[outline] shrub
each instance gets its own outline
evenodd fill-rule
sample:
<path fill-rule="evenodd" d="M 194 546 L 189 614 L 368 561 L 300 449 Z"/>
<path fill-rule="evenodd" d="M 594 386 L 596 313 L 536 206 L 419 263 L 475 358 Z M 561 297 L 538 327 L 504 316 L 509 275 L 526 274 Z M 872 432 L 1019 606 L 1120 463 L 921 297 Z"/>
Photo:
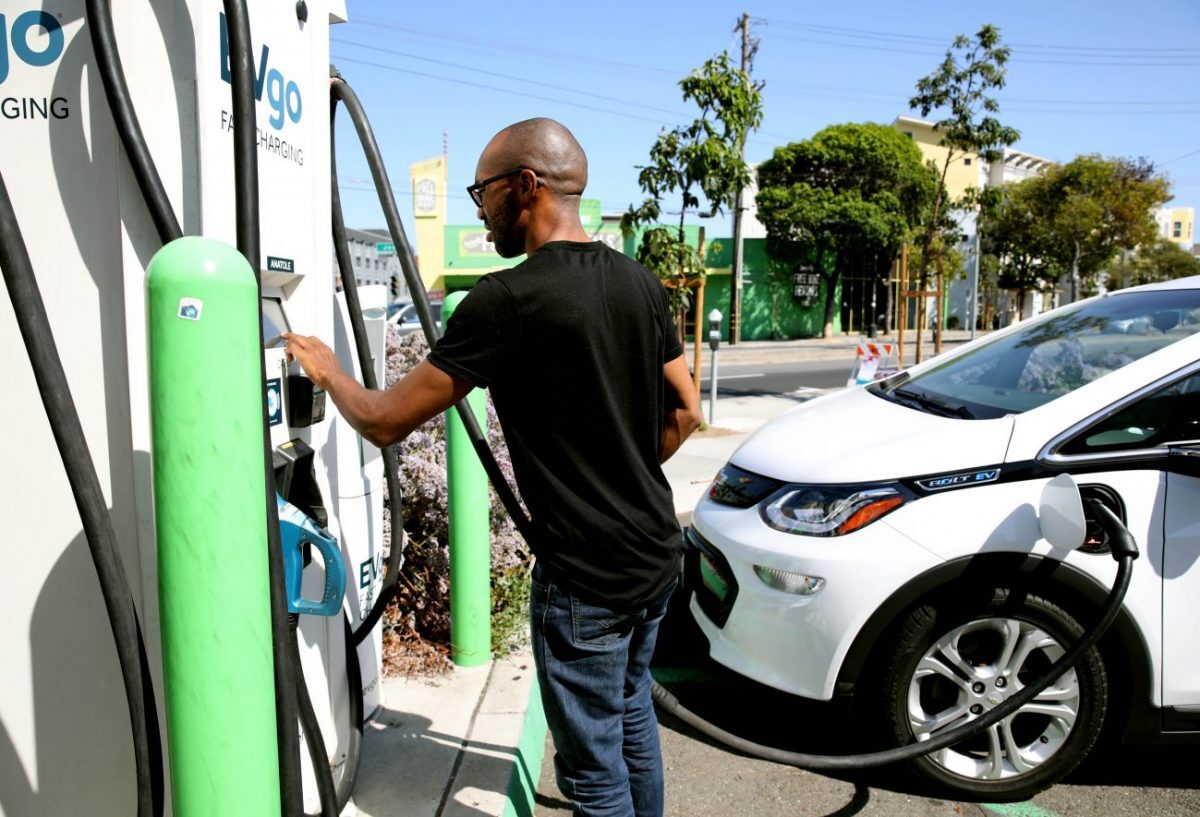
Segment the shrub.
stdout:
<path fill-rule="evenodd" d="M 391 669 L 432 668 L 437 662 L 430 660 L 430 649 L 445 657 L 450 643 L 449 586 L 445 421 L 444 415 L 433 418 L 394 447 L 399 469 L 398 477 L 407 543 L 400 575 L 399 593 L 383 619 Z M 529 567 L 532 562 L 523 541 L 494 491 L 489 485 L 493 650 L 503 656 L 523 638 L 529 590 Z M 390 386 L 423 359 L 429 349 L 421 332 L 402 335 L 390 328 L 387 344 L 386 384 Z M 488 441 L 506 478 L 513 484 L 511 460 L 490 398 L 486 401 Z M 409 652 L 409 660 L 395 654 Z"/>

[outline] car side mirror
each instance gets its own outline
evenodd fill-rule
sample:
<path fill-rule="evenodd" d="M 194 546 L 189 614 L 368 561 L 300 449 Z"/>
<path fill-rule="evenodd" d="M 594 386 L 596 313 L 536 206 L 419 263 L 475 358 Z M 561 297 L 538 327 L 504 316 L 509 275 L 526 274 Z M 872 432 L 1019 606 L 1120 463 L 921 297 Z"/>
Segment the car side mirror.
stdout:
<path fill-rule="evenodd" d="M 1072 550 L 1082 545 L 1085 540 L 1087 528 L 1080 492 L 1074 480 L 1067 474 L 1060 474 L 1049 481 L 1043 489 L 1039 507 L 1038 518 L 1042 536 L 1055 550 Z"/>

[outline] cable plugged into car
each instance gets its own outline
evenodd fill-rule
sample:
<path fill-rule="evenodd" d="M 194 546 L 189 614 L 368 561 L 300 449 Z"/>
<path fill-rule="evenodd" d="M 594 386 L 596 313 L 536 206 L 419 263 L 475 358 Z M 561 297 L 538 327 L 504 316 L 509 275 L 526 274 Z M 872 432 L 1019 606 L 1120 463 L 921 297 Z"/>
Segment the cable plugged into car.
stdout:
<path fill-rule="evenodd" d="M 1123 543 L 1110 551 L 1120 566 L 1097 623 L 1031 684 L 1014 683 L 988 711 L 973 712 L 967 724 L 901 747 L 859 755 L 833 756 L 783 751 L 741 738 L 696 715 L 659 683 L 653 682 L 652 697 L 660 709 L 737 752 L 778 763 L 813 770 L 843 770 L 862 769 L 909 761 L 946 748 L 980 734 L 1012 716 L 1058 680 L 1103 636 L 1122 608 L 1137 550 L 1133 537 L 1112 512 L 1098 517 L 1111 539 Z M 773 504 L 774 512 L 763 511 L 765 520 L 782 530 L 798 526 L 817 535 L 839 535 L 866 526 L 905 503 L 909 498 L 901 486 L 873 492 L 850 492 L 822 498 L 819 502 L 785 490 Z M 1069 551 L 1084 544 L 1086 527 L 1079 490 L 1065 473 L 1050 482 L 1055 488 L 1044 495 L 1039 519 L 1048 523 L 1042 535 L 1058 550 Z M 497 465 L 493 455 L 477 425 L 467 424 L 468 434 L 507 512 L 524 534 L 530 522 Z M 746 508 L 778 492 L 782 483 L 746 473 L 713 487 L 723 494 L 728 504 Z M 439 336 L 432 320 L 425 319 L 431 310 L 423 287 L 410 285 L 429 345 L 434 345 Z M 398 222 L 391 230 L 406 274 L 414 263 Z M 802 577 L 796 589 L 806 593 L 819 592 L 825 581 L 818 577 Z M 368 150 L 368 159 L 377 178 L 382 176 L 382 163 L 375 150 Z M 770 575 L 763 580 L 791 585 L 790 577 Z M 387 211 L 389 189 L 384 184 L 379 190 Z M 371 133 L 364 116 L 359 127 Z"/>
<path fill-rule="evenodd" d="M 1019 679 L 998 675 L 991 691 L 977 680 L 972 685 L 980 700 L 969 705 L 966 724 L 934 735 L 928 733 L 912 743 L 892 749 L 855 755 L 836 756 L 784 751 L 747 740 L 709 722 L 683 706 L 675 696 L 656 682 L 651 694 L 659 708 L 709 737 L 741 753 L 780 764 L 825 771 L 863 769 L 910 761 L 947 748 L 981 734 L 1011 717 L 1053 685 L 1079 661 L 1102 637 L 1119 613 L 1130 582 L 1133 562 L 1138 557 L 1138 549 L 1132 535 L 1118 517 L 1101 502 L 1088 503 L 1108 538 L 1111 554 L 1118 564 L 1118 571 L 1097 623 L 1062 654 L 1050 667 L 1031 683 L 1021 684 Z M 1038 517 L 1043 536 L 1058 553 L 1066 553 L 1085 544 L 1086 525 L 1079 490 L 1069 475 L 1061 474 L 1050 481 L 1044 490 Z"/>

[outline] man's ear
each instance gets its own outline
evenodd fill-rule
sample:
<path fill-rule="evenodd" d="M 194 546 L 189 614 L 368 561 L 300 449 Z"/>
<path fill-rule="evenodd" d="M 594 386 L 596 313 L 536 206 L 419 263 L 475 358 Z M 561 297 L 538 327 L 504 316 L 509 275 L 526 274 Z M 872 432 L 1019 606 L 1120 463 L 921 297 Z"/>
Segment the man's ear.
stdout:
<path fill-rule="evenodd" d="M 540 183 L 534 171 L 527 169 L 521 172 L 519 178 L 519 191 L 523 200 L 529 201 L 532 197 Z"/>

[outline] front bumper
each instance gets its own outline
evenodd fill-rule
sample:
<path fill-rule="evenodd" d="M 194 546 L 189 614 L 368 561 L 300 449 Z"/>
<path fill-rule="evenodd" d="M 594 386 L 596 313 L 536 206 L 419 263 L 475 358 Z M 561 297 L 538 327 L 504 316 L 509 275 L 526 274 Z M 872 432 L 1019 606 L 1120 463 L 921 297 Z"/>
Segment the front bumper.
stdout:
<path fill-rule="evenodd" d="M 846 536 L 827 538 L 801 536 L 774 530 L 761 521 L 756 508 L 739 509 L 717 504 L 706 498 L 696 507 L 688 537 L 685 580 L 691 593 L 690 610 L 709 642 L 712 659 L 758 682 L 810 699 L 831 700 L 841 664 L 863 625 L 885 600 L 912 578 L 940 564 L 942 560 L 887 524 L 886 518 Z M 824 578 L 824 587 L 808 596 L 772 589 L 758 576 L 755 566 Z"/>

